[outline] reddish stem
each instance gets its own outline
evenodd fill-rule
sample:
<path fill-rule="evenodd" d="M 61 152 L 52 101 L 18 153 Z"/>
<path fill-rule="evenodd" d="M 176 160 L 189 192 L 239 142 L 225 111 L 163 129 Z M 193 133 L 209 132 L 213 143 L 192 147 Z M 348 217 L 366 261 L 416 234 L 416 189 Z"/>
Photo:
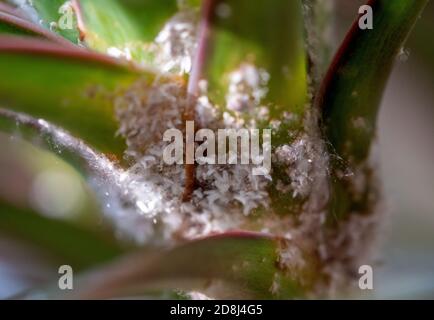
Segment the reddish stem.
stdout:
<path fill-rule="evenodd" d="M 198 46 L 196 50 L 194 58 L 187 88 L 187 102 L 184 117 L 184 121 L 195 121 L 195 108 L 197 97 L 199 93 L 199 82 L 203 74 L 210 33 L 210 25 L 216 2 L 215 0 L 205 0 L 202 8 L 201 19 L 199 26 L 198 39 Z M 195 171 L 195 164 L 185 164 L 185 184 L 183 197 L 183 201 L 190 201 L 194 190 L 196 186 Z M 194 143 L 194 141 L 190 141 L 189 143 Z"/>

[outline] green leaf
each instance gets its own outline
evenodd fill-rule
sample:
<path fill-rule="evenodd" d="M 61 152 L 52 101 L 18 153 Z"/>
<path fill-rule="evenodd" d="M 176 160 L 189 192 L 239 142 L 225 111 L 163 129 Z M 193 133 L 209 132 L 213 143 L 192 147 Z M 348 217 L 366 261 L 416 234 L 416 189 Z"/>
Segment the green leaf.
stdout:
<path fill-rule="evenodd" d="M 179 9 L 177 0 L 71 0 L 72 28 L 61 28 L 59 21 L 66 16 L 59 9 L 65 4 L 65 0 L 39 0 L 25 6 L 35 11 L 41 20 L 42 25 L 61 35 L 72 42 L 84 44 L 90 48 L 103 53 L 116 49 L 127 55 L 131 55 L 131 59 L 142 62 L 148 62 L 152 60 L 150 54 L 146 52 L 146 44 L 153 41 L 163 26 Z M 185 3 L 190 8 L 199 6 L 199 0 L 190 0 Z"/>
<path fill-rule="evenodd" d="M 279 119 L 283 111 L 288 111 L 299 115 L 303 113 L 307 97 L 306 53 L 304 48 L 303 25 L 301 3 L 297 1 L 267 0 L 258 0 L 253 4 L 248 0 L 238 0 L 234 1 L 205 1 L 203 6 L 202 29 L 202 42 L 209 42 L 202 45 L 203 54 L 197 58 L 205 60 L 196 63 L 203 64 L 203 77 L 209 81 L 209 90 L 212 100 L 221 106 L 225 106 L 225 95 L 227 94 L 230 74 L 240 68 L 243 63 L 249 63 L 267 72 L 270 78 L 267 86 L 268 92 L 263 102 L 269 108 L 271 116 Z"/>
<path fill-rule="evenodd" d="M 100 0 L 93 1 L 89 0 L 76 1 L 78 9 L 79 21 L 83 23 L 82 32 L 84 40 L 89 47 L 101 52 L 106 52 L 109 48 L 114 47 L 123 50 L 128 48 L 133 56 L 137 55 L 136 51 L 141 51 L 140 42 L 140 35 L 137 29 L 131 20 L 129 16 L 118 2 L 119 1 L 107 0 L 102 1 Z"/>
<path fill-rule="evenodd" d="M 429 0 L 416 0 L 412 1 L 402 0 L 372 0 L 367 3 L 373 8 L 373 30 L 363 30 L 359 28 L 358 19 L 356 20 L 335 57 L 322 84 L 316 103 L 322 112 L 325 136 L 328 141 L 332 156 L 332 166 L 334 171 L 330 212 L 334 221 L 338 221 L 351 212 L 372 212 L 371 206 L 376 203 L 375 179 L 373 179 L 373 171 L 367 162 L 372 142 L 375 138 L 377 117 L 383 93 L 397 55 Z M 362 191 L 353 184 L 362 181 Z M 347 174 L 348 171 L 357 173 L 356 177 Z"/>
<path fill-rule="evenodd" d="M 8 76 L 8 81 L 3 81 L 0 85 L 0 103 L 2 107 L 26 113 L 35 118 L 41 118 L 63 128 L 75 136 L 82 139 L 102 152 L 121 156 L 125 146 L 123 139 L 115 136 L 118 126 L 114 117 L 112 102 L 115 93 L 139 78 L 139 76 L 150 81 L 154 79 L 154 73 L 144 70 L 140 73 L 131 66 L 123 65 L 107 57 L 77 49 L 69 49 L 40 40 L 5 37 L 0 37 L 0 73 Z"/>
<path fill-rule="evenodd" d="M 13 14 L 5 12 L 0 9 L 0 34 L 6 33 L 4 34 L 20 35 L 41 37 L 66 46 L 70 45 L 70 43 L 61 37 L 57 36 L 49 31 L 39 26 Z"/>
<path fill-rule="evenodd" d="M 0 205 L 0 232 L 29 242 L 39 247 L 55 259 L 63 264 L 69 264 L 78 270 L 87 268 L 110 260 L 122 253 L 123 249 L 109 238 L 106 238 L 102 232 L 98 232 L 75 225 L 72 223 L 59 220 L 50 219 L 37 214 L 26 209 L 21 209 L 2 202 Z"/>
<path fill-rule="evenodd" d="M 32 5 L 28 4 L 26 5 L 30 7 L 33 6 L 34 10 L 38 13 L 40 19 L 39 23 L 46 28 L 53 31 L 58 34 L 72 42 L 78 45 L 79 41 L 80 35 L 79 31 L 77 27 L 77 23 L 76 19 L 74 15 L 71 16 L 72 20 L 72 28 L 62 28 L 58 26 L 58 24 L 63 14 L 60 10 L 62 6 L 67 2 L 63 0 L 38 0 L 32 2 Z M 57 24 L 57 27 L 51 28 L 50 24 Z"/>
<path fill-rule="evenodd" d="M 153 0 L 138 1 L 134 0 L 121 1 L 113 0 L 77 0 L 79 16 L 83 26 L 84 41 L 89 47 L 101 52 L 108 52 L 110 49 L 115 48 L 121 51 L 135 61 L 145 62 L 150 61 L 149 53 L 147 53 L 145 44 L 153 41 L 164 24 L 168 19 L 178 11 L 177 1 L 173 0 L 165 0 L 161 1 Z"/>
<path fill-rule="evenodd" d="M 376 120 L 383 92 L 397 55 L 428 1 L 429 0 L 396 0 L 392 1 L 384 0 L 370 0 L 369 5 L 373 8 L 374 22 L 373 30 L 360 30 L 357 19 L 335 57 L 322 86 L 317 102 L 322 111 L 325 125 L 327 138 L 339 156 L 348 161 L 356 164 L 365 161 L 369 153 L 371 144 L 376 132 Z"/>
<path fill-rule="evenodd" d="M 42 296 L 47 298 L 80 299 L 97 299 L 139 296 L 150 290 L 173 289 L 206 291 L 218 298 L 290 298 L 303 296 L 303 287 L 298 280 L 292 279 L 276 267 L 278 259 L 279 240 L 264 235 L 247 233 L 238 233 L 234 232 L 193 241 L 170 250 L 155 252 L 140 252 L 127 256 L 115 263 L 83 276 L 75 285 L 73 292 L 60 292 L 54 286 L 49 290 L 36 291 L 25 297 Z"/>
<path fill-rule="evenodd" d="M 175 0 L 124 0 L 120 1 L 117 1 L 122 8 L 126 13 L 136 29 L 141 41 L 145 42 L 149 42 L 153 41 L 164 25 L 178 10 L 178 5 L 179 1 Z M 189 0 L 188 7 L 197 7 L 199 3 L 192 3 L 195 1 Z"/>

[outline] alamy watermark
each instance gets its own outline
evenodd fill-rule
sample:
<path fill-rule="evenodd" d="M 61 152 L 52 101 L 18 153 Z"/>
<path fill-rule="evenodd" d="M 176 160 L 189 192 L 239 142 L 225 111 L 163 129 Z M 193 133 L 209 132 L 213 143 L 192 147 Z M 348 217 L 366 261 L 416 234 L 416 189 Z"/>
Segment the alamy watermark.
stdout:
<path fill-rule="evenodd" d="M 58 286 L 60 290 L 73 290 L 73 270 L 71 266 L 69 265 L 63 265 L 59 267 L 58 272 L 61 276 L 59 278 L 58 282 Z"/>
<path fill-rule="evenodd" d="M 368 265 L 363 265 L 359 267 L 358 273 L 361 275 L 359 279 L 358 285 L 361 290 L 372 290 L 374 289 L 373 280 L 373 270 L 372 266 Z"/>
<path fill-rule="evenodd" d="M 75 12 L 72 2 L 68 1 L 60 7 L 58 11 L 60 15 L 60 19 L 55 25 L 63 30 L 72 30 L 74 27 L 74 22 Z M 369 5 L 361 5 L 358 11 L 359 15 L 358 24 L 361 30 L 373 30 L 373 8 Z"/>
<path fill-rule="evenodd" d="M 359 12 L 360 16 L 358 22 L 359 28 L 362 30 L 372 30 L 373 28 L 373 10 L 371 6 L 369 5 L 363 5 L 359 8 Z"/>
<path fill-rule="evenodd" d="M 216 134 L 214 130 L 202 128 L 196 132 L 195 129 L 194 121 L 187 121 L 184 134 L 180 129 L 170 129 L 166 130 L 163 136 L 163 140 L 170 143 L 165 148 L 163 152 L 163 159 L 165 163 L 169 165 L 178 164 L 223 165 L 227 164 L 231 165 L 240 164 L 246 165 L 253 164 L 252 175 L 269 175 L 271 167 L 271 129 L 218 129 Z"/>

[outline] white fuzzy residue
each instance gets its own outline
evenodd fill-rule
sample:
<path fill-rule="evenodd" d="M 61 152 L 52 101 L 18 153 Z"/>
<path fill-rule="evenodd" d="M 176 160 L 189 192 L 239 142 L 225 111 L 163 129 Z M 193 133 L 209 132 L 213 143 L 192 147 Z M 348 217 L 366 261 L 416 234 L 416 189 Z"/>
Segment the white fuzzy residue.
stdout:
<path fill-rule="evenodd" d="M 240 112 L 251 111 L 258 107 L 262 99 L 267 94 L 268 90 L 267 86 L 270 76 L 265 70 L 259 69 L 252 65 L 246 63 L 241 65 L 238 69 L 232 72 L 229 76 L 229 85 L 228 92 L 226 97 L 228 110 Z"/>
<path fill-rule="evenodd" d="M 155 56 L 154 64 L 163 72 L 170 72 L 178 74 L 185 74 L 191 72 L 193 56 L 197 45 L 196 36 L 197 12 L 190 9 L 183 9 L 167 22 L 156 38 L 154 43 L 149 47 L 149 51 Z"/>
<path fill-rule="evenodd" d="M 131 49 L 128 47 L 123 48 L 123 49 L 115 47 L 109 47 L 106 53 L 110 56 L 114 57 L 115 58 L 122 58 L 130 61 L 132 58 Z"/>
<path fill-rule="evenodd" d="M 168 165 L 163 162 L 162 152 L 167 145 L 162 138 L 165 130 L 174 128 L 183 129 L 183 115 L 185 104 L 184 88 L 180 83 L 157 81 L 151 87 L 139 81 L 116 99 L 115 104 L 116 114 L 120 125 L 118 133 L 126 138 L 128 148 L 125 154 L 135 163 L 117 179 L 123 191 L 123 201 L 112 203 L 106 208 L 110 216 L 117 220 L 115 224 L 141 242 L 153 240 L 165 242 L 170 241 L 175 237 L 184 238 L 192 238 L 216 232 L 220 232 L 242 226 L 245 219 L 254 209 L 268 206 L 268 194 L 266 190 L 271 178 L 267 176 L 256 176 L 252 174 L 253 165 L 199 165 L 196 169 L 196 178 L 198 186 L 194 191 L 190 202 L 185 203 L 181 200 L 184 187 L 184 165 Z M 196 108 L 201 124 L 211 129 L 228 128 L 227 117 L 219 117 L 219 112 L 203 94 L 198 100 Z M 232 127 L 239 125 L 235 120 Z M 126 201 L 127 197 L 134 200 Z M 202 88 L 207 87 L 202 82 Z"/>
<path fill-rule="evenodd" d="M 334 10 L 335 2 L 328 0 L 302 0 L 305 25 L 306 45 L 309 56 L 312 62 L 313 68 L 310 75 L 312 83 L 315 87 L 320 83 L 323 75 L 327 68 L 333 52 L 333 47 L 336 43 L 334 36 L 333 24 L 329 22 L 334 18 Z"/>
<path fill-rule="evenodd" d="M 280 179 L 278 182 L 278 188 L 281 191 L 288 191 L 289 187 L 292 192 L 292 197 L 300 197 L 304 198 L 310 194 L 311 185 L 313 181 L 313 177 L 311 176 L 312 160 L 310 156 L 309 150 L 312 146 L 311 143 L 307 137 L 297 139 L 292 145 L 283 145 L 278 147 L 275 153 L 278 162 L 286 165 L 286 174 L 290 177 L 291 185 L 286 187 Z"/>

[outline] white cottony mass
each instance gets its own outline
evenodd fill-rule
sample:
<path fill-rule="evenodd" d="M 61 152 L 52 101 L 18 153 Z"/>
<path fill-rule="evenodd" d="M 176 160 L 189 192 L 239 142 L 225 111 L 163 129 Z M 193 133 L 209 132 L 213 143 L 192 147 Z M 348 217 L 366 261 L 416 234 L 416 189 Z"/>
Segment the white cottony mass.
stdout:
<path fill-rule="evenodd" d="M 266 129 L 262 130 L 262 137 L 259 129 L 217 129 L 217 139 L 214 131 L 209 129 L 201 129 L 195 132 L 194 121 L 186 121 L 185 137 L 186 145 L 184 149 L 184 137 L 182 131 L 178 129 L 170 129 L 166 131 L 163 136 L 163 141 L 170 142 L 165 148 L 163 152 L 163 159 L 165 163 L 169 165 L 178 164 L 187 164 L 197 164 L 201 165 L 205 164 L 234 165 L 239 163 L 243 165 L 247 165 L 252 164 L 256 166 L 252 170 L 253 175 L 269 175 L 271 167 L 271 129 Z M 262 140 L 262 149 L 259 141 Z M 196 143 L 200 143 L 196 148 Z"/>

